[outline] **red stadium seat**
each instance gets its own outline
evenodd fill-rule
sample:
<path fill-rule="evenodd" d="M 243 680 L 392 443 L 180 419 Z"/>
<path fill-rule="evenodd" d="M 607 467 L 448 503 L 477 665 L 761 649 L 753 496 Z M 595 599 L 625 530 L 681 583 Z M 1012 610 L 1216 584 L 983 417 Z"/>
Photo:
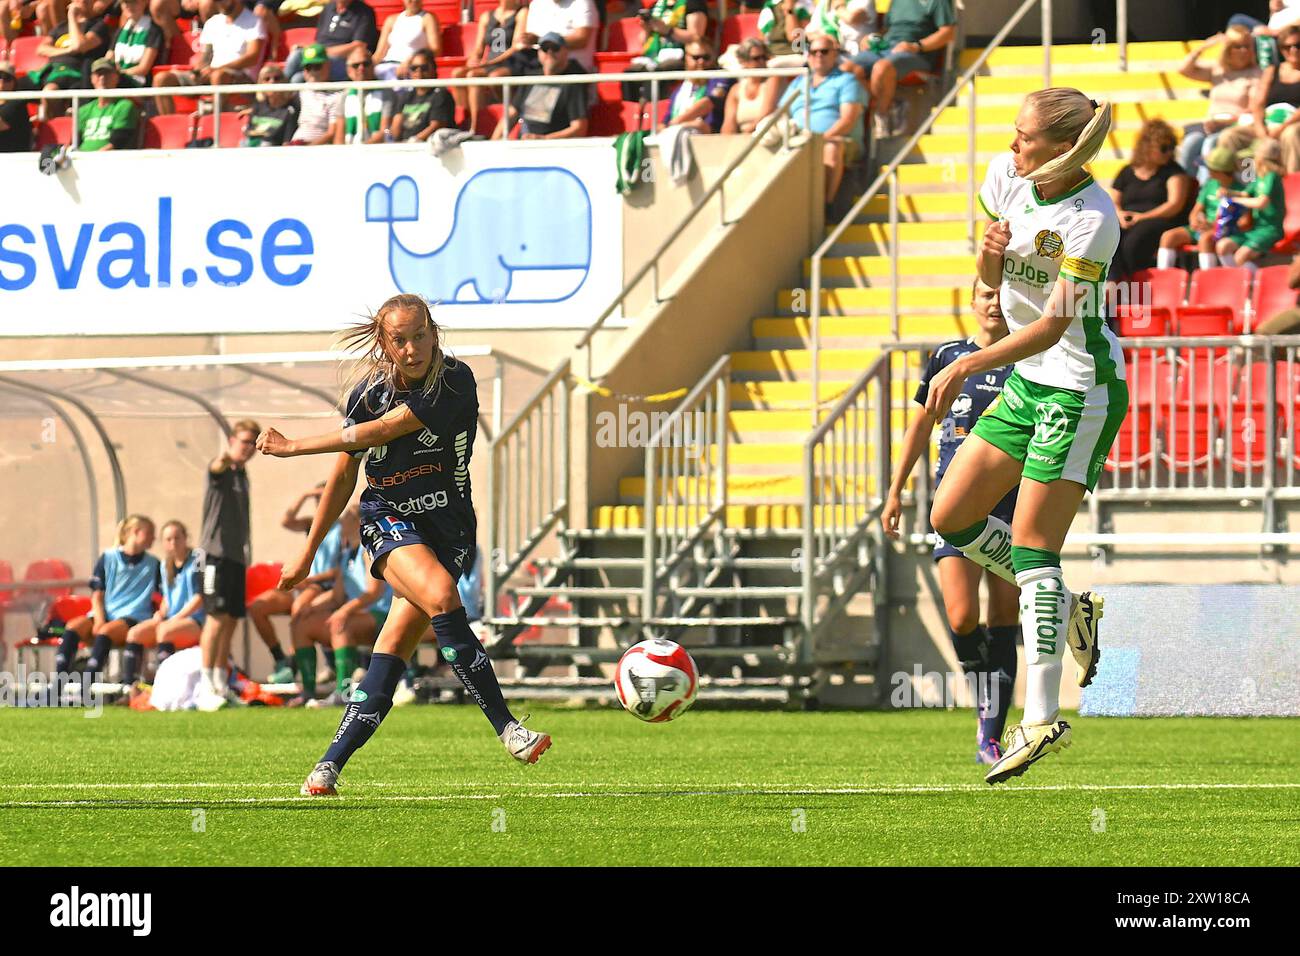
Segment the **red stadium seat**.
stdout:
<path fill-rule="evenodd" d="M 1143 349 L 1127 360 L 1126 372 L 1131 406 L 1149 405 L 1159 409 L 1167 408 L 1174 395 L 1175 385 L 1175 366 L 1160 354 Z"/>
<path fill-rule="evenodd" d="M 1285 360 L 1274 363 L 1274 384 L 1271 398 L 1285 409 L 1300 406 L 1300 362 L 1289 364 Z M 1268 362 L 1253 362 L 1242 368 L 1238 376 L 1236 396 L 1239 400 L 1247 400 L 1255 402 L 1265 402 L 1270 399 L 1268 380 Z"/>
<path fill-rule="evenodd" d="M 1226 336 L 1232 334 L 1236 313 L 1226 306 L 1206 306 L 1190 305 L 1180 307 L 1177 313 L 1177 331 L 1180 336 Z"/>
<path fill-rule="evenodd" d="M 1229 449 L 1229 459 L 1234 471 L 1241 473 L 1260 470 L 1269 464 L 1267 445 L 1267 419 L 1270 403 L 1247 401 L 1233 402 L 1228 414 L 1223 417 L 1223 426 Z M 1275 428 L 1284 421 L 1284 410 L 1274 404 Z"/>
<path fill-rule="evenodd" d="M 181 114 L 177 113 L 148 117 L 145 126 L 143 147 L 147 149 L 183 149 L 193 140 L 194 118 L 193 114 Z"/>
<path fill-rule="evenodd" d="M 49 613 L 51 617 L 55 617 L 66 623 L 79 617 L 90 615 L 92 608 L 92 601 L 89 596 L 71 594 L 56 599 L 51 606 Z"/>
<path fill-rule="evenodd" d="M 632 53 L 598 53 L 596 66 L 599 73 L 606 73 L 615 74 L 625 72 L 633 57 Z M 597 95 L 599 99 L 617 102 L 622 101 L 622 81 L 610 81 L 597 84 Z"/>
<path fill-rule="evenodd" d="M 1175 416 L 1162 422 L 1161 429 L 1163 447 L 1161 458 L 1168 468 L 1183 473 L 1205 468 L 1212 462 L 1214 455 L 1213 439 L 1214 413 L 1210 407 L 1180 407 L 1175 410 Z"/>
<path fill-rule="evenodd" d="M 472 52 L 477 38 L 477 23 L 456 23 L 448 24 L 444 23 L 442 27 L 442 53 L 439 58 L 440 64 L 443 58 L 466 58 L 469 52 Z"/>
<path fill-rule="evenodd" d="M 172 39 L 170 46 L 158 62 L 162 64 L 182 66 L 189 66 L 195 54 L 199 52 L 198 47 L 198 35 L 187 32 L 177 32 Z"/>
<path fill-rule="evenodd" d="M 503 115 L 503 108 L 501 104 L 487 104 L 479 110 L 475 132 L 487 138 L 491 138 Z"/>
<path fill-rule="evenodd" d="M 629 52 L 640 55 L 644 47 L 645 31 L 638 17 L 632 16 L 611 22 L 608 26 L 606 42 L 603 50 L 607 52 Z"/>
<path fill-rule="evenodd" d="M 245 589 L 246 595 L 246 606 L 263 593 L 277 586 L 282 570 L 282 564 L 278 562 L 261 562 L 253 564 L 247 568 Z"/>
<path fill-rule="evenodd" d="M 1253 315 L 1252 328 L 1269 318 L 1285 310 L 1293 308 L 1297 305 L 1297 291 L 1289 288 L 1287 281 L 1290 268 L 1286 265 L 1278 265 L 1259 269 L 1256 275 L 1252 299 Z"/>
<path fill-rule="evenodd" d="M 222 111 L 221 116 L 220 142 L 214 145 L 225 148 L 240 146 L 247 126 L 247 117 L 238 113 Z M 195 140 L 214 139 L 215 121 L 215 114 L 200 115 L 194 136 Z"/>
<path fill-rule="evenodd" d="M 1295 252 L 1300 244 L 1300 172 L 1286 175 L 1283 180 L 1286 206 L 1283 225 L 1283 236 L 1273 247 L 1274 253 L 1289 254 Z"/>
<path fill-rule="evenodd" d="M 1154 429 L 1156 418 L 1153 408 L 1145 403 L 1130 408 L 1105 462 L 1106 470 L 1113 472 L 1131 471 L 1148 466 L 1154 458 Z"/>
<path fill-rule="evenodd" d="M 46 58 L 37 54 L 36 50 L 46 38 L 42 37 L 29 36 L 16 38 L 11 41 L 9 49 L 9 59 L 16 73 L 20 76 L 26 73 L 42 68 L 47 62 Z"/>
<path fill-rule="evenodd" d="M 724 52 L 728 47 L 738 44 L 747 38 L 761 36 L 758 26 L 759 13 L 737 13 L 729 16 L 723 21 L 721 36 L 721 48 Z"/>
<path fill-rule="evenodd" d="M 589 136 L 612 136 L 631 131 L 650 128 L 648 106 L 642 115 L 642 104 L 630 102 L 612 102 L 605 100 L 598 100 L 590 113 Z"/>
<path fill-rule="evenodd" d="M 1235 396 L 1238 370 L 1220 350 L 1205 348 L 1186 348 L 1179 351 L 1174 404 L 1185 409 L 1190 405 L 1199 408 L 1214 408 L 1221 414 Z"/>
<path fill-rule="evenodd" d="M 1207 269 L 1198 269 L 1192 275 L 1188 295 L 1187 306 L 1217 307 L 1227 316 L 1229 329 L 1240 328 L 1241 322 L 1240 314 L 1249 296 L 1251 277 L 1249 270 L 1243 267 L 1220 267 Z M 1224 334 L 1217 332 L 1191 333 L 1182 331 L 1182 313 L 1176 311 L 1178 334 Z"/>
<path fill-rule="evenodd" d="M 299 27 L 280 31 L 280 47 L 277 52 L 277 59 L 286 60 L 294 47 L 304 47 L 315 42 L 316 27 Z"/>
<path fill-rule="evenodd" d="M 14 576 L 12 567 L 9 562 L 0 560 L 0 585 L 9 585 L 14 583 Z M 0 614 L 2 614 L 5 607 L 13 603 L 16 596 L 15 590 L 4 589 L 0 591 Z"/>
<path fill-rule="evenodd" d="M 1145 305 L 1121 304 L 1116 306 L 1115 313 L 1119 335 L 1123 337 L 1157 337 L 1167 335 L 1171 318 L 1169 310 Z"/>
<path fill-rule="evenodd" d="M 49 145 L 56 144 L 71 146 L 72 138 L 72 121 L 70 116 L 52 118 L 40 124 L 36 133 L 36 147 L 39 151 Z"/>
<path fill-rule="evenodd" d="M 23 582 L 51 582 L 72 581 L 72 569 L 68 563 L 60 559 L 49 558 L 30 562 L 23 575 Z M 15 602 L 31 608 L 40 608 L 46 603 L 73 594 L 71 585 L 52 584 L 40 587 L 26 587 L 16 592 Z"/>

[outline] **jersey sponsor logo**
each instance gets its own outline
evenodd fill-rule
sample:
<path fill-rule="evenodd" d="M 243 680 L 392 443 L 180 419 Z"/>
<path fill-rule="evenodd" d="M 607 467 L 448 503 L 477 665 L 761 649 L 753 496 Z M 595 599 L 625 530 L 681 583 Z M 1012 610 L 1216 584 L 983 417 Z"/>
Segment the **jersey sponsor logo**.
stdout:
<path fill-rule="evenodd" d="M 457 660 L 458 654 L 457 650 L 452 647 L 449 646 L 441 648 L 441 654 L 447 663 L 453 663 Z"/>
<path fill-rule="evenodd" d="M 1064 244 L 1060 234 L 1052 230 L 1042 230 L 1037 233 L 1034 240 L 1034 247 L 1037 255 L 1053 259 L 1059 258 L 1063 252 Z"/>
<path fill-rule="evenodd" d="M 969 415 L 973 405 L 973 400 L 969 394 L 960 394 L 954 400 L 951 407 L 951 415 L 955 417 L 960 417 Z"/>
<path fill-rule="evenodd" d="M 463 563 L 468 553 L 468 547 L 455 547 L 456 554 L 454 558 L 454 563 L 459 567 L 463 567 Z"/>
<path fill-rule="evenodd" d="M 1050 278 L 1048 272 L 1033 265 L 1024 260 L 1017 259 L 1008 254 L 1004 261 L 1004 276 L 1010 281 L 1035 286 L 1041 288 L 1046 286 Z"/>
<path fill-rule="evenodd" d="M 458 490 L 463 496 L 465 485 L 469 478 L 468 461 L 468 431 L 462 431 L 455 436 L 454 447 L 457 461 L 453 475 Z"/>
<path fill-rule="evenodd" d="M 436 445 L 438 438 L 437 434 L 432 433 L 430 429 L 426 427 L 418 436 L 419 443 L 427 448 L 432 448 Z"/>
<path fill-rule="evenodd" d="M 399 486 L 413 479 L 442 472 L 442 465 L 435 463 L 425 463 L 395 474 L 378 478 L 370 475 L 366 476 L 367 484 L 372 488 L 381 489 Z"/>
<path fill-rule="evenodd" d="M 471 672 L 476 672 L 482 669 L 489 664 L 489 660 L 486 654 L 482 648 L 478 648 L 475 653 L 475 657 L 471 663 L 469 668 Z"/>
<path fill-rule="evenodd" d="M 1058 463 L 1057 457 L 1043 455 L 1035 451 L 1031 450 L 1026 453 L 1028 459 L 1048 464 L 1054 465 Z"/>
<path fill-rule="evenodd" d="M 427 493 L 418 497 L 411 498 L 404 502 L 394 504 L 393 508 L 401 515 L 423 514 L 441 507 L 446 507 L 449 499 L 446 490 L 439 490 L 432 493 Z"/>
<path fill-rule="evenodd" d="M 366 712 L 355 715 L 357 720 L 370 726 L 374 729 L 377 729 L 380 723 L 381 717 L 378 712 Z"/>
<path fill-rule="evenodd" d="M 370 449 L 368 460 L 375 463 L 382 461 L 386 457 L 388 449 L 386 443 L 385 445 L 375 446 Z"/>
<path fill-rule="evenodd" d="M 1037 420 L 1035 424 L 1035 440 L 1042 445 L 1051 445 L 1057 442 L 1065 433 L 1068 423 L 1068 419 L 1064 410 L 1060 405 L 1054 402 L 1044 402 L 1038 404 L 1037 413 Z"/>

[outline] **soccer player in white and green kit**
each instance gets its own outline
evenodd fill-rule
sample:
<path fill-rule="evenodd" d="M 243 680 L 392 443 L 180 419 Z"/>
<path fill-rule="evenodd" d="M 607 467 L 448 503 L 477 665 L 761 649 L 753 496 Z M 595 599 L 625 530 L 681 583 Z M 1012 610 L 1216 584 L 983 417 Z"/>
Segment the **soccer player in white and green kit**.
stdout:
<path fill-rule="evenodd" d="M 1023 721 L 1007 733 L 1003 756 L 985 775 L 991 785 L 1020 774 L 1040 758 L 1070 744 L 1071 726 L 1059 718 L 1059 690 L 1066 642 L 1079 666 L 1079 686 L 1087 686 L 1096 672 L 1102 599 L 1088 591 L 1074 596 L 1064 585 L 1059 552 L 1086 491 L 1093 489 L 1128 408 L 1123 352 L 1105 322 L 1103 285 L 1121 233 L 1113 201 L 1084 168 L 1106 140 L 1112 111 L 1075 89 L 1053 88 L 1030 94 L 1018 114 L 1011 152 L 992 161 L 978 199 L 991 219 L 976 259 L 980 278 L 998 286 L 1009 335 L 990 346 L 963 356 L 931 379 L 926 411 L 941 418 L 968 377 L 1012 362 L 1015 366 L 998 400 L 988 407 L 952 460 L 932 503 L 931 522 L 939 534 L 973 561 L 1018 585 L 1027 673 Z M 989 513 L 1008 491 L 1020 486 L 1012 527 Z"/>

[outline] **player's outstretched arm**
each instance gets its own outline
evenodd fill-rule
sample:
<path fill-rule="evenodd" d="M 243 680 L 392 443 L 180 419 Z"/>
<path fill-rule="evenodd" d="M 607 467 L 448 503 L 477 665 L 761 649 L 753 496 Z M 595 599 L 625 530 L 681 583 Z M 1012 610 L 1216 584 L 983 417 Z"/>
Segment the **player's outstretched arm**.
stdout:
<path fill-rule="evenodd" d="M 379 419 L 355 425 L 350 425 L 315 436 L 293 440 L 287 438 L 273 428 L 265 429 L 256 441 L 256 448 L 265 455 L 276 457 L 294 457 L 306 455 L 357 451 L 386 444 L 402 436 L 423 428 L 423 424 L 407 405 L 401 404 Z"/>
<path fill-rule="evenodd" d="M 321 494 L 304 549 L 296 561 L 286 563 L 283 567 L 280 581 L 277 586 L 279 590 L 290 590 L 298 585 L 306 578 L 317 550 L 330 529 L 338 519 L 354 492 L 361 461 L 344 452 L 336 457 L 333 469 Z"/>
<path fill-rule="evenodd" d="M 905 434 L 891 483 L 880 518 L 886 535 L 896 540 L 899 536 L 898 526 L 901 513 L 901 491 L 928 441 L 936 419 L 924 409 L 920 408 L 909 424 Z"/>

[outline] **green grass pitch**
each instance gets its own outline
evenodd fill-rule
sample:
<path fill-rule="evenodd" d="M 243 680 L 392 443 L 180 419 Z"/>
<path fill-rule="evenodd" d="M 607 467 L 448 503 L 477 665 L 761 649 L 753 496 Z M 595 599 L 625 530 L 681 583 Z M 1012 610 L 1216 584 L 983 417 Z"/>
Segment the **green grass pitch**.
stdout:
<path fill-rule="evenodd" d="M 669 725 L 646 725 L 619 711 L 534 708 L 531 724 L 554 735 L 555 747 L 533 768 L 509 760 L 476 708 L 420 705 L 395 711 L 346 769 L 340 799 L 300 798 L 296 790 L 336 727 L 339 711 L 246 710 L 211 714 L 141 714 L 111 707 L 97 720 L 75 711 L 0 710 L 0 858 L 8 865 L 660 864 L 1014 864 L 1300 865 L 1300 722 L 1284 719 L 1076 719 L 1074 745 L 1006 785 L 988 788 L 973 760 L 974 720 L 970 710 L 879 713 L 696 711 Z"/>

